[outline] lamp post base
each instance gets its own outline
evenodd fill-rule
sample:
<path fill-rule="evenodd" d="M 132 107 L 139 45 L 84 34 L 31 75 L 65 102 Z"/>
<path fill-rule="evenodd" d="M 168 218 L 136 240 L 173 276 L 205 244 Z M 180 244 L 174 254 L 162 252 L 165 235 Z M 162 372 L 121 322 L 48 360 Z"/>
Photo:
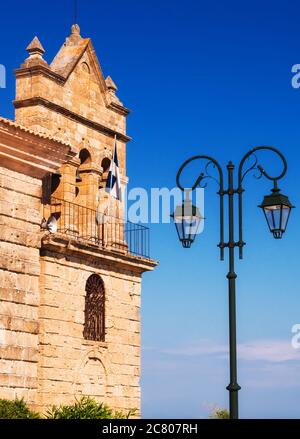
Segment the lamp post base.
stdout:
<path fill-rule="evenodd" d="M 237 384 L 239 383 L 231 383 L 225 388 L 230 392 L 229 396 L 229 400 L 230 408 L 229 406 L 230 419 L 237 419 L 239 418 L 238 409 L 238 391 L 242 388 Z"/>

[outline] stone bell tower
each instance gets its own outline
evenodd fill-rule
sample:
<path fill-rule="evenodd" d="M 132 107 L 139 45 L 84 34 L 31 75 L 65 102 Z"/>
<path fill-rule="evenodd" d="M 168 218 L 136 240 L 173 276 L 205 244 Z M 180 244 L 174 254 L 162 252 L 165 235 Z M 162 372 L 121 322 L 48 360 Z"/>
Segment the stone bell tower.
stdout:
<path fill-rule="evenodd" d="M 16 122 L 34 130 L 42 130 L 46 133 L 58 139 L 66 140 L 79 150 L 79 155 L 72 163 L 68 163 L 62 171 L 62 181 L 56 195 L 64 194 L 65 199 L 72 202 L 76 199 L 80 204 L 84 203 L 88 207 L 93 209 L 97 207 L 97 199 L 96 195 L 99 187 L 99 179 L 105 177 L 113 152 L 114 140 L 116 136 L 118 147 L 118 156 L 123 185 L 127 185 L 126 168 L 126 144 L 130 139 L 126 134 L 126 117 L 129 112 L 116 96 L 117 87 L 109 76 L 105 80 L 90 38 L 81 38 L 79 25 L 73 25 L 71 34 L 67 39 L 50 65 L 43 58 L 45 50 L 36 36 L 27 48 L 29 56 L 16 72 L 16 85 L 15 116 Z M 105 192 L 100 200 L 104 203 Z M 75 178 L 77 174 L 77 183 Z"/>
<path fill-rule="evenodd" d="M 36 366 L 31 372 L 33 383 L 25 399 L 36 408 L 43 412 L 49 405 L 70 403 L 83 394 L 108 403 L 112 408 L 124 410 L 140 407 L 140 298 L 142 273 L 152 269 L 158 264 L 148 256 L 148 230 L 144 226 L 127 223 L 124 218 L 124 200 L 117 200 L 104 190 L 115 145 L 117 149 L 122 186 L 126 187 L 126 145 L 130 139 L 126 133 L 126 117 L 129 112 L 116 95 L 117 87 L 109 75 L 105 80 L 90 38 L 81 38 L 79 25 L 72 25 L 72 31 L 50 65 L 44 59 L 45 50 L 36 36 L 27 48 L 28 57 L 16 72 L 15 122 L 10 122 L 35 136 L 42 136 L 48 144 L 47 167 L 43 165 L 43 171 L 33 177 L 42 179 L 38 200 L 41 230 L 37 236 L 39 255 L 37 262 L 36 317 L 36 352 L 33 360 Z M 69 146 L 71 152 L 55 167 L 59 145 Z M 46 160 L 41 151 L 37 164 Z M 28 172 L 18 165 L 16 172 Z M 0 380 L 0 398 L 3 393 Z M 50 145 L 55 142 L 56 148 Z"/>

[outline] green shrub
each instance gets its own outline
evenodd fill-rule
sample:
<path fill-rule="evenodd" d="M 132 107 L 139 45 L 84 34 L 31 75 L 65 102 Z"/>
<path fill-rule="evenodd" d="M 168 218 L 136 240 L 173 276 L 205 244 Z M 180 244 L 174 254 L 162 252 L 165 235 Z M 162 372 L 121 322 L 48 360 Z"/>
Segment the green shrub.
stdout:
<path fill-rule="evenodd" d="M 220 408 L 217 408 L 211 413 L 210 418 L 213 419 L 229 419 L 229 414 L 228 410 Z"/>
<path fill-rule="evenodd" d="M 111 409 L 106 405 L 98 402 L 88 397 L 83 397 L 72 405 L 68 405 L 52 406 L 52 408 L 47 411 L 46 416 L 47 419 L 127 419 L 135 414 L 136 410 L 130 411 L 126 414 L 120 412 L 116 412 Z"/>
<path fill-rule="evenodd" d="M 36 419 L 40 418 L 39 414 L 34 412 L 30 410 L 26 404 L 23 399 L 16 399 L 12 401 L 4 399 L 0 399 L 0 419 Z"/>

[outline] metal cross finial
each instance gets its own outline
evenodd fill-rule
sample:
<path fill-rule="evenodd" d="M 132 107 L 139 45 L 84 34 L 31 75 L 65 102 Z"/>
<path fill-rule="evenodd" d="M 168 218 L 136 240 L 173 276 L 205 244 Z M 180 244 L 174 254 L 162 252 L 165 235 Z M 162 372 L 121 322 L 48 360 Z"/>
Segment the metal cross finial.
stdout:
<path fill-rule="evenodd" d="M 73 24 L 77 24 L 78 16 L 78 0 L 73 0 L 74 9 L 73 10 L 74 15 L 73 18 Z"/>

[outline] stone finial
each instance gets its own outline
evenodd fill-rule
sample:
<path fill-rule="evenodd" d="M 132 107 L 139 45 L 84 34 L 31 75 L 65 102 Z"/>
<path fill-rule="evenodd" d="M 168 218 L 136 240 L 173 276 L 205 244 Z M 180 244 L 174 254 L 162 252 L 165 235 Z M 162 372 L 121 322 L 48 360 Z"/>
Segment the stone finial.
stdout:
<path fill-rule="evenodd" d="M 29 54 L 29 56 L 21 66 L 21 68 L 24 68 L 29 67 L 35 65 L 43 65 L 48 66 L 47 62 L 43 59 L 43 55 L 45 52 L 45 50 L 42 45 L 38 38 L 35 36 L 31 43 L 27 46 L 26 50 Z"/>
<path fill-rule="evenodd" d="M 107 88 L 107 96 L 109 97 L 110 101 L 114 103 L 119 105 L 123 105 L 122 103 L 116 95 L 117 87 L 115 83 L 110 76 L 106 76 L 108 77 L 105 80 L 105 81 Z"/>
<path fill-rule="evenodd" d="M 117 87 L 116 85 L 110 76 L 108 76 L 105 81 L 106 83 L 106 87 L 107 85 L 108 90 L 114 93 L 117 91 Z"/>
<path fill-rule="evenodd" d="M 39 40 L 38 37 L 35 36 L 31 43 L 27 46 L 26 51 L 31 55 L 29 56 L 36 55 L 40 55 L 41 59 L 42 57 L 42 56 L 45 52 L 45 50 Z"/>
<path fill-rule="evenodd" d="M 71 28 L 71 34 L 80 35 L 80 26 L 77 24 L 73 24 Z"/>
<path fill-rule="evenodd" d="M 78 24 L 73 24 L 71 28 L 71 34 L 66 40 L 66 45 L 75 45 L 79 44 L 82 40 L 82 38 L 80 34 L 80 28 Z"/>

